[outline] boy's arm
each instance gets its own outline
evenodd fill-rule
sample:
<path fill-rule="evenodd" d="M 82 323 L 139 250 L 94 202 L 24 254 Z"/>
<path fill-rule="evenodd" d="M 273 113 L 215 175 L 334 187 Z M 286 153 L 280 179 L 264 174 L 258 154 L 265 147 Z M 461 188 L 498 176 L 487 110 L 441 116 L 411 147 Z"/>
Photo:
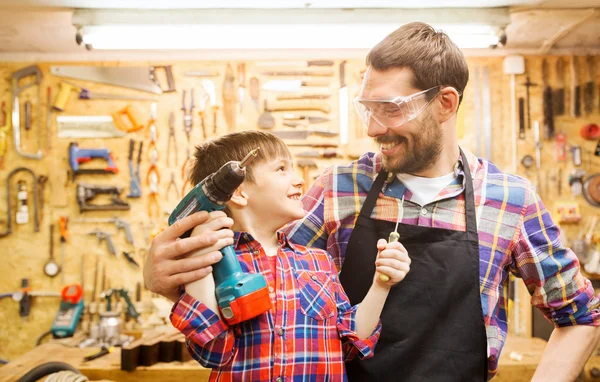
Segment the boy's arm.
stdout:
<path fill-rule="evenodd" d="M 210 368 L 218 368 L 229 362 L 233 357 L 235 339 L 232 328 L 220 317 L 215 295 L 214 278 L 210 275 L 203 279 L 186 285 L 186 291 L 173 307 L 170 318 L 173 325 L 186 336 L 188 346 L 191 354 L 202 366 Z"/>
<path fill-rule="evenodd" d="M 338 312 L 337 327 L 339 335 L 342 341 L 345 361 L 349 361 L 356 357 L 360 359 L 366 359 L 371 358 L 374 354 L 374 349 L 379 337 L 381 330 L 381 326 L 379 318 L 379 314 L 373 314 L 365 323 L 363 318 L 359 320 L 364 321 L 359 323 L 358 310 L 362 304 L 351 306 L 349 299 L 339 281 L 337 274 L 334 273 L 332 277 L 334 284 L 337 308 Z M 358 331 L 362 333 L 366 332 L 368 326 L 372 326 L 373 323 L 371 318 L 374 318 L 375 327 L 366 335 L 359 336 Z M 331 268 L 335 270 L 333 263 Z"/>

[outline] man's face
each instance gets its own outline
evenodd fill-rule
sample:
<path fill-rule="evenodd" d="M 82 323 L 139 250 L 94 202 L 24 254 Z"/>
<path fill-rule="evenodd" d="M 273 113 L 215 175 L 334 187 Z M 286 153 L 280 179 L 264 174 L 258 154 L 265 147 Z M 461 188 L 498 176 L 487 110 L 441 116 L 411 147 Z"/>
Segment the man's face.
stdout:
<path fill-rule="evenodd" d="M 390 172 L 415 174 L 430 168 L 438 159 L 442 149 L 443 131 L 435 115 L 435 106 L 432 102 L 416 118 L 397 127 L 384 127 L 372 118 L 368 122 L 368 135 L 374 138 L 380 146 L 384 168 Z M 399 96 L 406 97 L 426 89 L 415 89 L 412 84 L 412 71 L 407 68 L 398 68 L 390 69 L 384 72 L 373 70 L 370 66 L 365 74 L 360 95 L 362 99 L 392 99 Z"/>
<path fill-rule="evenodd" d="M 264 218 L 265 224 L 273 224 L 278 228 L 294 220 L 302 218 L 305 214 L 302 203 L 300 200 L 302 188 L 304 181 L 294 170 L 291 158 L 276 158 L 253 166 L 252 171 L 255 181 L 252 183 L 245 182 L 244 186 L 244 190 L 248 196 L 248 211 L 252 213 L 254 217 Z"/>

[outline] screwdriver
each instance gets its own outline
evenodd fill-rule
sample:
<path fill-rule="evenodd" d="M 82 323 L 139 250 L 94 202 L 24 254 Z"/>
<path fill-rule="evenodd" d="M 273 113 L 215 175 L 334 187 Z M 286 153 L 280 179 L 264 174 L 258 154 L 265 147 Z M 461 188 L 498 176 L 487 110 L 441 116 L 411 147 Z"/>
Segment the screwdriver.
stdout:
<path fill-rule="evenodd" d="M 398 227 L 399 223 L 403 218 L 403 210 L 404 196 L 403 194 L 402 199 L 399 208 L 399 212 L 398 217 L 394 231 L 390 233 L 388 239 L 388 243 L 398 242 L 400 237 L 399 233 L 398 232 Z M 379 276 L 380 280 L 386 282 L 390 280 L 390 277 L 384 274 L 380 274 Z"/>

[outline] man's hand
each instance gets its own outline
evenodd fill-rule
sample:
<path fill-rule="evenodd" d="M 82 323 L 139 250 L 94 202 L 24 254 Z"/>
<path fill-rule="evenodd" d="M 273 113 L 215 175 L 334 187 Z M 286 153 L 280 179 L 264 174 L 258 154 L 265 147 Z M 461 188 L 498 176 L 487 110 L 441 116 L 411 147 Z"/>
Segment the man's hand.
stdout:
<path fill-rule="evenodd" d="M 233 232 L 229 229 L 233 223 L 232 219 L 228 218 L 224 212 L 218 211 L 210 213 L 201 211 L 178 221 L 166 229 L 154 238 L 144 266 L 144 280 L 148 289 L 155 293 L 160 294 L 176 302 L 180 295 L 179 286 L 204 278 L 213 271 L 211 265 L 219 261 L 222 257 L 220 249 L 233 243 Z M 179 239 L 180 235 L 195 227 L 196 227 L 189 238 Z"/>
<path fill-rule="evenodd" d="M 381 286 L 389 288 L 403 280 L 406 276 L 410 269 L 411 260 L 406 250 L 401 243 L 397 242 L 387 243 L 387 241 L 379 238 L 377 246 L 379 252 L 376 261 L 376 272 L 374 282 L 375 283 Z M 385 275 L 389 277 L 388 281 L 381 280 L 380 275 Z"/>

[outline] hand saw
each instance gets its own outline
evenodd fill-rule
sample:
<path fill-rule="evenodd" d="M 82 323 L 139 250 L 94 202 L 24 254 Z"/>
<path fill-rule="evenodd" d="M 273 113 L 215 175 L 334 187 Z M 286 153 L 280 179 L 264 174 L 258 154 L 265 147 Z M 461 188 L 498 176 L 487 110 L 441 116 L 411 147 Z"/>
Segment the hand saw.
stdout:
<path fill-rule="evenodd" d="M 155 72 L 158 67 L 106 67 L 84 66 L 52 66 L 50 70 L 53 75 L 57 76 L 102 83 L 144 91 L 156 94 L 162 94 L 163 90 L 160 86 Z M 163 92 L 171 92 L 175 91 L 175 87 L 173 77 L 170 66 L 163 66 L 167 75 L 168 89 Z"/>

